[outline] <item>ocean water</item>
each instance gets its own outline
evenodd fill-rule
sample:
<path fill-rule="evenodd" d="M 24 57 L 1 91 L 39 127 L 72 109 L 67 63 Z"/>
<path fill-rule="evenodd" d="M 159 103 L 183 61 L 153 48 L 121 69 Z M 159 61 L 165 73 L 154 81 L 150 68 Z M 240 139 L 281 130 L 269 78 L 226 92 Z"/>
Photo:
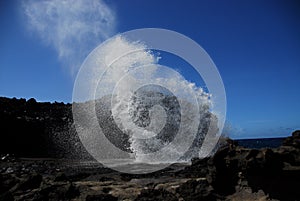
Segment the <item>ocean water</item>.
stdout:
<path fill-rule="evenodd" d="M 244 139 L 234 140 L 237 141 L 239 146 L 243 146 L 243 147 L 255 149 L 266 148 L 276 148 L 280 146 L 285 138 L 262 138 L 258 139 Z"/>

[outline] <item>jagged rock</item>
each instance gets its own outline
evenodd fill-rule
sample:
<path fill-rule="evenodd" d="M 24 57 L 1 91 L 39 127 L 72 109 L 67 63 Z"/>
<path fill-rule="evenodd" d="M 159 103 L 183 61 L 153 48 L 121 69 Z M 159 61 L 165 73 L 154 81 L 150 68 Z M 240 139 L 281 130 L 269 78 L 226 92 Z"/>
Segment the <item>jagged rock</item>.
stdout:
<path fill-rule="evenodd" d="M 42 180 L 42 176 L 38 174 L 32 174 L 34 175 L 29 175 L 27 178 L 23 179 L 21 179 L 19 183 L 9 190 L 12 192 L 21 192 L 29 190 L 38 188 L 40 185 Z"/>
<path fill-rule="evenodd" d="M 210 168 L 209 179 L 211 182 L 211 184 L 216 191 L 222 195 L 227 195 L 231 194 L 235 192 L 235 187 L 237 183 L 238 179 L 239 165 L 239 159 L 235 157 L 236 152 L 234 151 L 236 150 L 229 148 L 231 147 L 226 147 L 216 152 L 216 153 L 210 160 Z"/>
<path fill-rule="evenodd" d="M 55 181 L 68 181 L 68 179 L 66 175 L 64 174 L 66 173 L 61 172 L 59 173 L 58 173 L 54 180 Z"/>
<path fill-rule="evenodd" d="M 14 197 L 13 197 L 12 193 L 8 192 L 4 192 L 6 193 L 0 194 L 0 201 L 14 201 Z"/>
<path fill-rule="evenodd" d="M 254 152 L 253 150 L 250 151 L 246 158 L 246 167 L 247 175 L 273 175 L 280 174 L 281 171 L 283 167 L 283 164 L 278 153 L 274 153 L 271 149 L 262 149 L 255 153 Z"/>
<path fill-rule="evenodd" d="M 118 199 L 118 198 L 113 196 L 109 194 L 97 194 L 95 195 L 87 195 L 86 197 L 86 201 L 117 201 Z"/>
<path fill-rule="evenodd" d="M 135 200 L 136 201 L 176 201 L 178 200 L 176 196 L 173 194 L 163 189 L 157 189 L 159 190 L 153 189 L 143 189 L 140 194 Z"/>
<path fill-rule="evenodd" d="M 43 200 L 47 199 L 52 200 L 68 200 L 76 197 L 80 195 L 78 188 L 76 188 L 72 183 L 66 182 L 68 183 L 54 183 L 46 184 L 43 186 L 41 188 L 38 194 L 36 196 L 35 194 L 35 199 L 39 200 Z"/>
<path fill-rule="evenodd" d="M 196 179 L 190 180 L 185 183 L 184 183 L 176 190 L 179 195 L 186 201 L 200 200 L 207 201 L 211 201 L 216 200 L 216 198 L 213 193 L 213 188 L 209 185 L 208 181 L 204 178 L 200 179 Z"/>
<path fill-rule="evenodd" d="M 19 179 L 16 178 L 15 175 L 11 174 L 0 174 L 0 195 L 5 193 L 7 192 L 14 186 L 19 182 Z"/>
<path fill-rule="evenodd" d="M 298 149 L 300 148 L 300 130 L 296 130 L 298 131 L 294 131 L 292 134 L 292 136 L 288 137 L 284 140 L 282 145 L 285 146 L 289 146 L 294 147 Z"/>
<path fill-rule="evenodd" d="M 292 136 L 287 139 L 282 147 L 271 149 L 248 149 L 229 144 L 220 148 L 213 157 L 208 160 L 194 159 L 191 166 L 184 169 L 192 172 L 198 169 L 199 173 L 204 170 L 207 164 L 207 170 L 208 172 L 206 176 L 207 180 L 217 194 L 222 196 L 228 196 L 237 193 L 243 194 L 244 189 L 251 189 L 252 194 L 261 190 L 272 199 L 296 200 L 297 197 L 300 197 L 298 192 L 295 186 L 300 186 L 299 167 L 299 150 L 297 147 L 299 136 L 298 132 L 294 132 Z M 240 188 L 239 192 L 235 191 Z"/>
<path fill-rule="evenodd" d="M 282 162 L 284 162 L 288 163 L 292 165 L 296 165 L 299 166 L 300 164 L 300 150 L 294 147 L 290 146 L 281 146 L 281 147 L 276 150 L 276 151 L 279 155 Z"/>

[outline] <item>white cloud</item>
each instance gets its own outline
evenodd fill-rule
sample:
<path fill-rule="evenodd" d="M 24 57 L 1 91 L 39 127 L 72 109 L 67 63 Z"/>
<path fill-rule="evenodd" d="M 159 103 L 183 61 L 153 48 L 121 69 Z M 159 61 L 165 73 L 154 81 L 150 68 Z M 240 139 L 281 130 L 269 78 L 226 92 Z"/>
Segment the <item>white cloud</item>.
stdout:
<path fill-rule="evenodd" d="M 45 1 L 37 0 L 25 0 L 23 4 L 23 8 L 28 21 L 29 27 L 33 31 L 37 32 L 41 39 L 56 50 L 60 61 L 71 68 L 71 72 L 74 73 L 78 70 L 80 65 L 89 52 L 103 41 L 114 34 L 116 21 L 114 12 L 101 0 L 43 0 Z"/>

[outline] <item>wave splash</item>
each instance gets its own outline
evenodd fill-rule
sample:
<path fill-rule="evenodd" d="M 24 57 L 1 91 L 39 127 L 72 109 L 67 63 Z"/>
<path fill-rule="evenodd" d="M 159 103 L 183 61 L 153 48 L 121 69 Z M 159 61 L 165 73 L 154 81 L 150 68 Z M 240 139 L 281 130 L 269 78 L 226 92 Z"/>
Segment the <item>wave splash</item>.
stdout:
<path fill-rule="evenodd" d="M 97 116 L 98 122 L 104 134 L 113 145 L 122 150 L 127 152 L 136 162 L 147 163 L 170 163 L 180 161 L 187 161 L 194 157 L 201 157 L 200 148 L 207 132 L 209 127 L 213 127 L 217 133 L 217 117 L 210 110 L 212 103 L 210 98 L 210 94 L 206 93 L 203 89 L 188 81 L 173 68 L 159 65 L 159 57 L 157 56 L 143 44 L 139 42 L 131 42 L 120 36 L 118 36 L 101 47 L 102 54 L 99 57 L 98 65 L 94 70 L 93 76 L 101 74 L 101 77 L 97 76 L 90 80 L 97 83 L 97 88 L 94 97 L 96 101 L 95 109 Z"/>

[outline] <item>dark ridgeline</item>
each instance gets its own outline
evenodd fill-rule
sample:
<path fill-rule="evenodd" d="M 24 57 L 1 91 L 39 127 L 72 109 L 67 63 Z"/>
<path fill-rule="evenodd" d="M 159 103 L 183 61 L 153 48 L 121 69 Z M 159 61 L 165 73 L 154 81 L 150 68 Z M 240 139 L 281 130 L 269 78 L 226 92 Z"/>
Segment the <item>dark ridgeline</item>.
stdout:
<path fill-rule="evenodd" d="M 0 113 L 1 131 L 0 154 L 12 154 L 18 157 L 39 157 L 85 159 L 92 159 L 83 146 L 76 132 L 73 120 L 71 104 L 57 103 L 43 103 L 37 102 L 32 98 L 28 100 L 22 99 L 0 97 Z M 159 134 L 155 137 L 163 143 L 160 144 L 166 144 L 172 141 L 178 131 L 180 119 L 179 104 L 174 96 L 160 94 L 156 92 L 156 96 L 162 95 L 161 101 L 146 103 L 136 101 L 135 111 L 132 111 L 132 118 L 138 126 L 141 120 L 145 122 L 149 121 L 149 108 L 158 103 L 162 105 L 167 113 L 167 121 L 165 126 Z M 124 151 L 131 152 L 128 135 L 122 132 L 115 123 L 113 119 L 110 106 L 111 100 L 110 96 L 106 96 L 96 101 L 96 113 L 99 124 L 105 135 L 113 144 Z M 216 121 L 216 117 L 209 112 L 205 112 L 199 124 L 198 133 L 192 145 L 183 158 L 189 158 L 196 156 L 209 126 L 210 122 Z M 152 143 L 145 140 L 140 144 L 143 144 L 145 152 L 154 151 L 150 149 L 161 149 L 157 147 L 146 146 Z M 74 106 L 84 110 L 91 102 L 76 104 Z M 147 96 L 153 97 L 154 95 L 147 91 Z"/>
<path fill-rule="evenodd" d="M 90 158 L 79 139 L 74 128 L 72 114 L 72 104 L 46 102 L 42 103 L 37 102 L 32 98 L 28 100 L 22 99 L 0 97 L 0 117 L 1 127 L 0 154 L 13 154 L 22 157 L 43 157 L 66 158 Z M 97 112 L 99 123 L 104 131 L 108 130 L 105 134 L 108 139 L 116 146 L 129 152 L 129 147 L 128 136 L 121 131 L 114 122 L 109 105 L 110 101 L 110 97 L 105 97 L 100 100 L 96 101 L 96 108 L 100 108 Z M 284 138 L 271 138 L 267 139 L 251 139 L 235 140 L 239 145 L 248 148 L 275 148 L 280 146 Z M 204 135 L 200 134 L 194 142 L 192 147 L 200 147 Z M 199 127 L 199 132 L 206 132 L 209 122 L 199 122 L 205 126 Z M 165 104 L 172 106 L 173 99 L 171 98 Z M 193 148 L 186 154 L 192 154 L 198 148 Z M 214 118 L 211 114 L 207 113 L 208 117 L 202 120 Z M 171 128 L 171 132 L 166 133 L 175 133 Z M 105 118 L 100 118 L 101 115 Z"/>
<path fill-rule="evenodd" d="M 58 157 L 71 158 L 75 156 L 81 156 L 85 151 L 78 138 L 75 134 L 72 117 L 72 104 L 56 103 L 48 103 L 50 102 L 40 103 L 36 102 L 36 100 L 32 98 L 26 101 L 25 99 L 8 98 L 0 97 L 0 121 L 1 128 L 0 153 L 5 154 L 9 153 L 21 157 Z"/>
<path fill-rule="evenodd" d="M 0 154 L 13 154 L 22 157 L 43 157 L 66 158 L 90 158 L 77 135 L 73 124 L 72 111 L 72 104 L 67 104 L 54 102 L 54 103 L 47 102 L 41 103 L 37 102 L 32 98 L 28 100 L 22 99 L 0 97 L 0 117 L 1 127 Z M 111 103 L 109 98 L 105 97 L 96 102 L 96 108 L 100 108 L 97 112 L 99 123 L 103 130 L 108 130 L 105 134 L 108 139 L 116 146 L 127 151 L 129 150 L 128 136 L 121 131 L 114 122 L 108 103 Z M 284 138 L 272 138 L 268 139 L 252 139 L 236 140 L 240 146 L 251 148 L 275 148 L 280 146 Z M 200 147 L 204 135 L 202 134 L 197 137 L 193 144 L 193 149 L 189 150 L 187 154 L 199 150 L 195 147 Z M 200 122 L 200 124 L 205 126 L 199 127 L 199 133 L 206 132 L 209 122 Z M 202 119 L 204 120 L 213 118 L 210 113 L 207 113 L 208 117 Z M 165 103 L 168 104 L 173 101 L 172 97 Z M 105 117 L 100 119 L 99 115 Z"/>

